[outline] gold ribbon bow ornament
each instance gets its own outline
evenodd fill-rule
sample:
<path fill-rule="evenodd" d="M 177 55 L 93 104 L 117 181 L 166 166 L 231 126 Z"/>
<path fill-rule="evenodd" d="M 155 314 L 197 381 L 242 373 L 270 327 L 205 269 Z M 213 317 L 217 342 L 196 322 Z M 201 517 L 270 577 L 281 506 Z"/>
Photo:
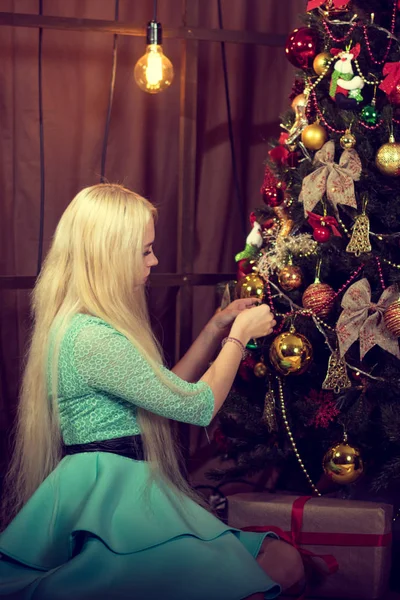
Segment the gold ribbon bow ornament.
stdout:
<path fill-rule="evenodd" d="M 340 158 L 339 164 L 334 163 L 335 145 L 334 140 L 329 140 L 315 155 L 313 163 L 316 167 L 316 170 L 304 178 L 301 192 L 298 201 L 303 202 L 305 217 L 321 201 L 325 193 L 329 202 L 331 203 L 336 214 L 338 213 L 337 205 L 342 204 L 357 209 L 357 205 L 354 187 L 354 181 L 359 181 L 362 171 L 362 167 L 360 159 L 357 153 L 354 149 L 344 150 Z"/>
<path fill-rule="evenodd" d="M 377 345 L 400 359 L 398 338 L 389 332 L 384 323 L 383 314 L 386 308 L 398 298 L 398 290 L 396 284 L 386 288 L 376 304 L 371 302 L 371 289 L 368 280 L 364 278 L 351 286 L 344 295 L 341 305 L 343 309 L 338 321 L 336 328 L 341 356 L 343 357 L 352 344 L 359 338 L 360 344 L 360 358 L 363 359 L 365 355 L 373 346 Z"/>

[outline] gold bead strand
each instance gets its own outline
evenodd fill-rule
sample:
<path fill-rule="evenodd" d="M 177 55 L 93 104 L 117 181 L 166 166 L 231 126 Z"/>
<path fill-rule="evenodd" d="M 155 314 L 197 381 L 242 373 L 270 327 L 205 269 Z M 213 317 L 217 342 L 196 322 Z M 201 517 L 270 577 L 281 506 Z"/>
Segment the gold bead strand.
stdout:
<path fill-rule="evenodd" d="M 387 259 L 382 257 L 381 260 L 392 267 L 398 269 L 400 269 L 400 264 L 393 263 L 393 262 Z"/>
<path fill-rule="evenodd" d="M 324 78 L 327 74 L 330 68 L 332 63 L 338 57 L 332 57 L 327 63 L 325 68 L 321 74 L 313 83 L 310 82 L 310 78 L 307 83 L 306 88 L 304 93 L 309 92 L 310 92 L 315 89 Z"/>
<path fill-rule="evenodd" d="M 305 476 L 313 491 L 317 496 L 321 496 L 321 494 L 311 479 L 302 460 L 298 451 L 297 446 L 292 433 L 290 427 L 287 417 L 286 408 L 284 398 L 283 386 L 282 379 L 278 377 L 279 392 L 279 396 L 282 415 L 285 427 L 287 433 L 297 460 Z"/>
<path fill-rule="evenodd" d="M 358 61 L 358 59 L 353 59 L 354 64 L 355 63 L 358 74 L 361 78 L 365 84 L 370 85 L 377 85 L 377 80 L 373 81 L 368 81 L 364 76 L 361 71 Z"/>

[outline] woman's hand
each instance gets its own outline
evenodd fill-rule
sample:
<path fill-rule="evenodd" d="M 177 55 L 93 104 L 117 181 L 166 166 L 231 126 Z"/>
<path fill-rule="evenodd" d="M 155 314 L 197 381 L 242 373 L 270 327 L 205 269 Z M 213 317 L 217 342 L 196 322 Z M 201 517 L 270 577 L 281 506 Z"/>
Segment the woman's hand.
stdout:
<path fill-rule="evenodd" d="M 232 336 L 237 337 L 243 342 L 243 338 L 247 343 L 250 338 L 257 338 L 269 335 L 273 332 L 273 328 L 276 324 L 274 317 L 268 305 L 263 304 L 250 310 L 241 312 L 236 318 L 231 330 Z"/>
<path fill-rule="evenodd" d="M 219 309 L 209 322 L 208 326 L 213 328 L 216 335 L 223 337 L 227 336 L 233 323 L 238 315 L 245 310 L 254 307 L 261 302 L 256 298 L 247 298 L 233 301 L 223 310 Z"/>

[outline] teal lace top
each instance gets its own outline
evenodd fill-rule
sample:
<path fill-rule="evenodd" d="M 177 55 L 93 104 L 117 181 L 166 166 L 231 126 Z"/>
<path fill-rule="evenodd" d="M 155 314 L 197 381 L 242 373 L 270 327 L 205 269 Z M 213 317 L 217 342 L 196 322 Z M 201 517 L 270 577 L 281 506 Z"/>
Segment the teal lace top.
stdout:
<path fill-rule="evenodd" d="M 186 382 L 164 367 L 166 375 L 183 393 L 172 391 L 158 378 L 149 364 L 127 338 L 101 319 L 83 314 L 77 314 L 73 318 L 60 344 L 58 394 L 60 423 L 63 440 L 66 445 L 80 444 L 139 434 L 140 430 L 136 418 L 137 406 L 167 418 L 204 427 L 210 423 L 214 407 L 214 397 L 211 389 L 205 382 L 191 383 Z M 195 395 L 187 397 L 183 394 L 188 391 L 198 391 Z"/>

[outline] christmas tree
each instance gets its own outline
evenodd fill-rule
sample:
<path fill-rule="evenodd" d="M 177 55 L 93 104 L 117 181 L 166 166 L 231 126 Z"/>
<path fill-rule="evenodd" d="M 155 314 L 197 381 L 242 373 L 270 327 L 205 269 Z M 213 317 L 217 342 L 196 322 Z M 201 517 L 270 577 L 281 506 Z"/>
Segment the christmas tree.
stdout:
<path fill-rule="evenodd" d="M 263 204 L 250 215 L 251 230 L 244 250 L 237 255 L 238 279 L 233 291 L 237 297 L 257 296 L 269 304 L 278 321 L 273 335 L 249 344 L 247 358 L 242 362 L 233 388 L 221 412 L 215 439 L 223 455 L 233 466 L 213 471 L 210 477 L 224 481 L 274 469 L 277 487 L 320 494 L 339 487 L 350 496 L 356 487 L 367 482 L 371 492 L 397 487 L 400 479 L 400 321 L 400 74 L 400 4 L 397 0 L 331 1 L 309 0 L 303 24 L 288 36 L 285 52 L 297 70 L 288 112 L 283 116 L 281 137 L 272 143 L 266 159 L 265 175 L 261 190 Z"/>

